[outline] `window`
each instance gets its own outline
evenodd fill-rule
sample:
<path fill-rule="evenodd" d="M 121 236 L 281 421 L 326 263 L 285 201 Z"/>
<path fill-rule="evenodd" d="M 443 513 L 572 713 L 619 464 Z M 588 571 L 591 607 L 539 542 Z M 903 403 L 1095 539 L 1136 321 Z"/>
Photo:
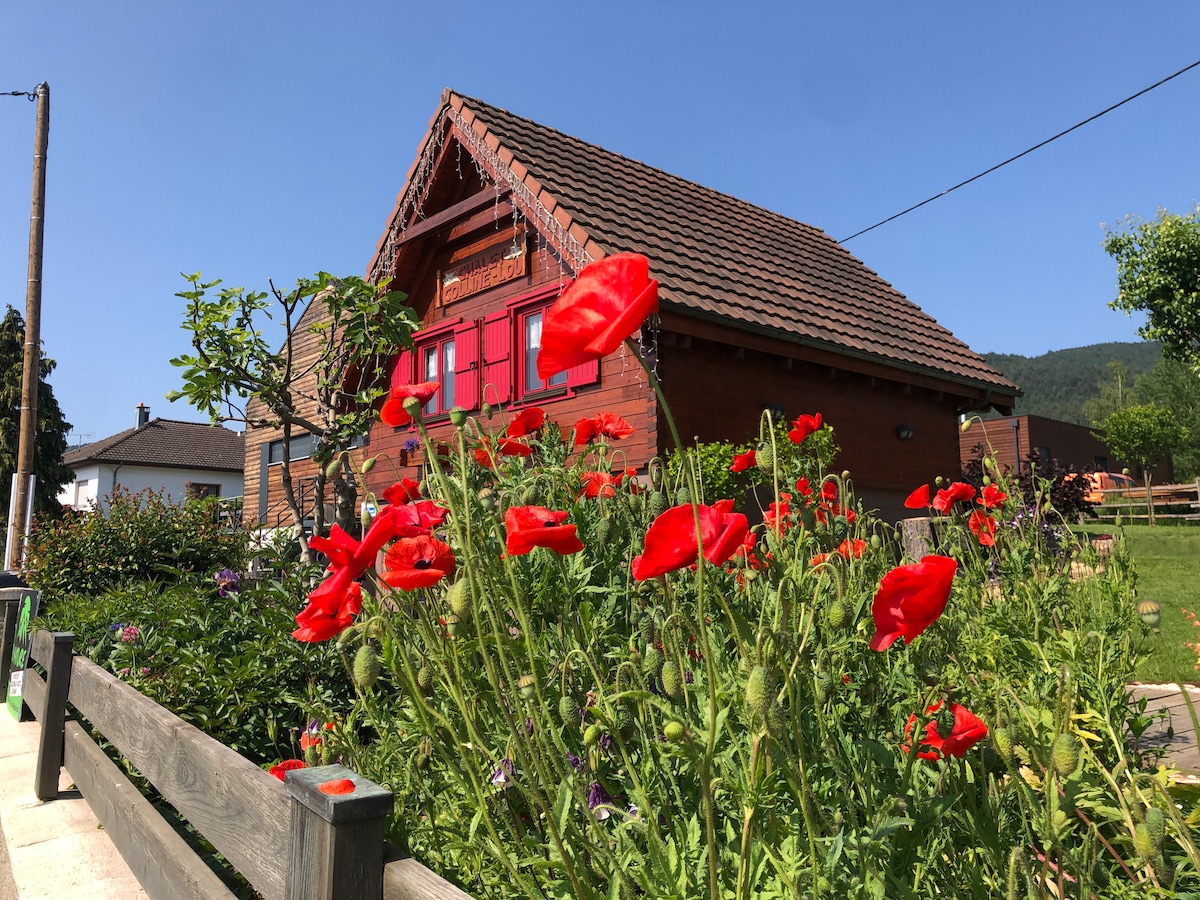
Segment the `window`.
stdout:
<path fill-rule="evenodd" d="M 308 432 L 293 434 L 290 443 L 290 459 L 294 461 L 310 457 L 316 444 L 316 436 Z M 268 463 L 273 464 L 281 463 L 283 459 L 283 439 L 277 439 L 269 442 Z"/>
<path fill-rule="evenodd" d="M 455 405 L 455 340 L 452 334 L 440 340 L 421 346 L 419 350 L 420 355 L 421 381 L 436 382 L 440 385 L 440 389 L 426 405 L 423 410 L 426 416 L 447 412 Z"/>
<path fill-rule="evenodd" d="M 78 508 L 86 506 L 89 500 L 88 489 L 89 479 L 81 479 L 76 481 L 76 495 L 74 505 Z"/>
<path fill-rule="evenodd" d="M 543 321 L 545 308 L 519 314 L 520 354 L 519 364 L 521 371 L 518 382 L 522 395 L 542 392 L 565 386 L 567 382 L 567 372 L 563 371 L 544 381 L 538 375 L 536 363 L 541 344 Z"/>
<path fill-rule="evenodd" d="M 197 499 L 220 496 L 220 484 L 187 482 L 186 491 L 188 497 L 192 499 Z"/>

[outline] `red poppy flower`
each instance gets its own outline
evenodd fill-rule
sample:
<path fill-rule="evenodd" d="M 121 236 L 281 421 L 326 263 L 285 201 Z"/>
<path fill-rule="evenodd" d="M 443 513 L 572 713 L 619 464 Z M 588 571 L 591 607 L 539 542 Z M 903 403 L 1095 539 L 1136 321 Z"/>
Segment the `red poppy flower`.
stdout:
<path fill-rule="evenodd" d="M 990 484 L 982 488 L 981 497 L 976 501 L 987 509 L 993 509 L 999 506 L 1007 499 L 1007 495 L 994 485 Z"/>
<path fill-rule="evenodd" d="M 763 520 L 767 527 L 778 533 L 785 531 L 789 524 L 787 520 L 789 515 L 789 502 L 792 496 L 786 492 L 781 492 L 779 501 L 771 503 L 763 516 Z"/>
<path fill-rule="evenodd" d="M 615 496 L 616 488 L 621 486 L 626 473 L 617 473 L 611 474 L 600 472 L 587 472 L 582 475 L 583 488 L 578 496 L 590 499 Z"/>
<path fill-rule="evenodd" d="M 381 576 L 383 581 L 392 586 L 407 591 L 430 587 L 446 576 L 454 572 L 456 560 L 449 546 L 427 535 L 400 538 L 385 554 L 385 568 Z"/>
<path fill-rule="evenodd" d="M 416 502 L 404 504 L 395 510 L 393 531 L 396 537 L 414 537 L 420 535 L 427 535 L 443 524 L 449 511 L 432 500 L 421 500 Z"/>
<path fill-rule="evenodd" d="M 806 477 L 800 477 L 797 481 L 795 487 L 799 495 L 807 499 L 813 497 L 814 493 L 813 488 L 810 486 L 809 481 Z"/>
<path fill-rule="evenodd" d="M 931 505 L 939 513 L 946 514 L 957 501 L 968 501 L 975 497 L 976 491 L 975 487 L 967 483 L 959 482 L 954 482 L 948 488 L 940 489 L 934 498 Z"/>
<path fill-rule="evenodd" d="M 632 569 L 635 579 L 641 581 L 697 563 L 702 546 L 705 559 L 715 565 L 722 565 L 743 545 L 749 529 L 746 516 L 732 511 L 733 500 L 721 500 L 711 506 L 701 505 L 697 508 L 700 522 L 700 545 L 697 544 L 696 520 L 692 505 L 686 504 L 670 508 L 658 516 L 647 531 L 643 554 L 633 558 Z"/>
<path fill-rule="evenodd" d="M 929 751 L 918 751 L 918 757 L 937 760 L 940 756 L 961 758 L 973 746 L 985 737 L 988 732 L 987 726 L 969 710 L 957 703 L 951 701 L 950 710 L 955 718 L 949 735 L 944 736 L 939 733 L 936 720 L 929 721 L 926 726 L 924 738 L 920 745 L 931 747 Z M 915 712 L 909 716 L 905 730 L 906 739 L 911 739 L 911 732 L 916 720 Z M 941 708 L 942 700 L 926 708 L 927 715 L 933 715 Z M 903 745 L 903 750 L 909 753 L 909 745 Z"/>
<path fill-rule="evenodd" d="M 477 463 L 482 467 L 491 468 L 499 456 L 514 456 L 527 457 L 533 453 L 533 448 L 523 442 L 505 437 L 500 438 L 493 447 L 492 441 L 486 437 L 481 439 L 480 446 L 473 451 Z"/>
<path fill-rule="evenodd" d="M 349 779 L 344 778 L 331 780 L 321 783 L 318 787 L 320 792 L 331 795 L 341 795 L 351 793 L 355 790 L 354 782 Z"/>
<path fill-rule="evenodd" d="M 856 558 L 861 558 L 867 545 L 866 541 L 859 539 L 854 539 L 846 538 L 834 551 L 847 559 Z M 810 562 L 811 565 L 815 566 L 825 561 L 831 555 L 826 553 L 821 553 L 813 556 Z"/>
<path fill-rule="evenodd" d="M 564 524 L 569 514 L 564 511 L 554 511 L 538 506 L 518 506 L 509 508 L 504 516 L 507 533 L 506 552 L 512 556 L 528 554 L 534 547 L 544 547 L 563 555 L 573 554 L 583 549 L 584 545 L 576 533 L 576 525 Z"/>
<path fill-rule="evenodd" d="M 752 449 L 744 453 L 735 454 L 732 463 L 730 467 L 730 471 L 735 473 L 745 471 L 757 465 L 756 455 L 756 451 Z"/>
<path fill-rule="evenodd" d="M 968 527 L 977 538 L 981 546 L 989 547 L 994 545 L 996 530 L 996 522 L 993 516 L 987 514 L 982 510 L 973 510 L 968 520 Z"/>
<path fill-rule="evenodd" d="M 583 445 L 597 438 L 606 438 L 612 440 L 623 439 L 634 432 L 634 427 L 618 415 L 608 412 L 602 412 L 593 417 L 580 419 L 575 426 L 575 446 Z"/>
<path fill-rule="evenodd" d="M 819 412 L 813 415 L 802 414 L 792 423 L 793 427 L 788 436 L 793 443 L 800 444 L 811 434 L 819 430 L 822 426 L 822 416 Z"/>
<path fill-rule="evenodd" d="M 920 486 L 910 493 L 903 503 L 905 507 L 911 509 L 921 509 L 930 506 L 930 488 L 927 483 Z"/>
<path fill-rule="evenodd" d="M 381 410 L 381 421 L 385 424 L 394 427 L 399 427 L 410 424 L 413 420 L 403 406 L 404 400 L 410 397 L 415 397 L 423 407 L 438 390 L 440 386 L 438 382 L 427 382 L 416 384 L 393 384 L 388 397 Z"/>
<path fill-rule="evenodd" d="M 899 566 L 885 575 L 875 596 L 872 610 L 876 631 L 870 643 L 871 650 L 885 651 L 901 635 L 910 643 L 941 615 L 948 600 L 957 562 L 951 558 L 931 555 L 923 558 L 920 563 Z"/>
<path fill-rule="evenodd" d="M 545 381 L 558 373 L 611 353 L 628 337 L 640 328 L 645 319 L 658 310 L 658 283 L 649 277 L 649 261 L 640 254 L 622 253 L 609 256 L 584 268 L 576 279 L 546 313 L 537 364 L 538 377 Z"/>
<path fill-rule="evenodd" d="M 506 432 L 507 437 L 514 438 L 524 436 L 535 432 L 544 425 L 546 417 L 544 410 L 539 407 L 528 407 L 515 414 L 509 421 Z"/>
<path fill-rule="evenodd" d="M 292 633 L 297 640 L 308 642 L 319 642 L 327 640 L 339 634 L 352 624 L 355 616 L 360 612 L 362 607 L 361 586 L 356 582 L 351 582 L 341 594 L 329 602 L 312 601 L 295 617 L 299 628 Z M 339 577 L 335 575 L 331 582 Z"/>
<path fill-rule="evenodd" d="M 295 759 L 284 760 L 277 764 L 270 767 L 269 774 L 284 782 L 287 771 L 298 769 L 305 768 L 305 764 L 303 760 Z"/>
<path fill-rule="evenodd" d="M 420 482 L 406 477 L 385 489 L 382 494 L 382 498 L 387 504 L 400 505 L 420 499 Z"/>

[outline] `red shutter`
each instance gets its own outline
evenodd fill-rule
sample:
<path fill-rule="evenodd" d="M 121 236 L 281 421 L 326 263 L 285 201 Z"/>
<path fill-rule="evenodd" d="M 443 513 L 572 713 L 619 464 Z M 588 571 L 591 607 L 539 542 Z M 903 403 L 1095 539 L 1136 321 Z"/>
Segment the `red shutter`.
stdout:
<path fill-rule="evenodd" d="M 483 323 L 483 361 L 483 401 L 490 403 L 508 403 L 512 397 L 512 363 L 511 359 L 512 327 L 509 312 L 505 311 L 486 316 Z"/>
<path fill-rule="evenodd" d="M 464 409 L 471 410 L 478 407 L 480 399 L 479 342 L 479 329 L 477 323 L 473 321 L 454 327 L 455 376 L 455 403 Z"/>
<path fill-rule="evenodd" d="M 567 370 L 567 388 L 572 389 L 595 383 L 599 380 L 599 360 L 591 360 L 580 365 L 572 367 Z"/>
<path fill-rule="evenodd" d="M 396 360 L 392 373 L 391 380 L 391 385 L 396 385 L 409 384 L 413 383 L 413 362 L 414 352 L 407 350 L 400 353 Z"/>

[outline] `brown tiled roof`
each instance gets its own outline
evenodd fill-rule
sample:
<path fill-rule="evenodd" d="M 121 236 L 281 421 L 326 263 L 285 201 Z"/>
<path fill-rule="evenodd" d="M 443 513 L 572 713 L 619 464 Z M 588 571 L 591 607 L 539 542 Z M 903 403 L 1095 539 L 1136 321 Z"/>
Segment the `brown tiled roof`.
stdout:
<path fill-rule="evenodd" d="M 175 468 L 196 468 L 243 472 L 245 452 L 242 435 L 220 426 L 155 418 L 140 428 L 133 428 L 72 450 L 64 455 L 63 462 L 70 467 L 97 462 L 142 465 Z"/>
<path fill-rule="evenodd" d="M 441 113 L 452 109 L 513 173 L 594 258 L 618 251 L 637 251 L 649 257 L 663 307 L 820 347 L 1011 394 L 1019 390 L 978 355 L 821 230 L 617 154 L 479 101 L 447 91 L 430 128 L 437 128 Z"/>

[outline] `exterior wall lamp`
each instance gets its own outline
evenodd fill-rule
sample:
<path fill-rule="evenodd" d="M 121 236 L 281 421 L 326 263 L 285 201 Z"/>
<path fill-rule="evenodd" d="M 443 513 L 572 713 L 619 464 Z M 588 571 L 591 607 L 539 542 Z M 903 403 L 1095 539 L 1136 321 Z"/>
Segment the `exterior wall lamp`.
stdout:
<path fill-rule="evenodd" d="M 903 441 L 907 441 L 912 440 L 915 435 L 915 430 L 912 426 L 901 424 L 896 427 L 896 434 L 899 439 Z"/>

